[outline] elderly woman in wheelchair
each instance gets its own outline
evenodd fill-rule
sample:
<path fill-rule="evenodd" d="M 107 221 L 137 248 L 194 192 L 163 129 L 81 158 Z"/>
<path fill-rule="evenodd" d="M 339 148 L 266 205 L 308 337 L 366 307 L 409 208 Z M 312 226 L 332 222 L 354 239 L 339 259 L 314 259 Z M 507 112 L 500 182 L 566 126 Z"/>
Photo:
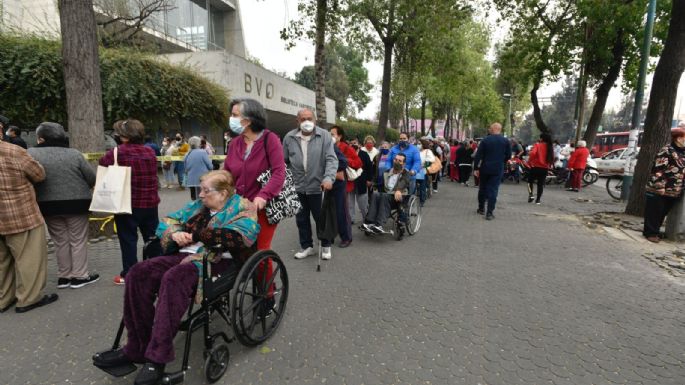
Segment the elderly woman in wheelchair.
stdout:
<path fill-rule="evenodd" d="M 252 278 L 242 278 L 243 295 L 252 286 L 261 284 L 263 297 L 259 310 L 256 303 L 257 291 L 250 293 L 253 313 L 260 312 L 261 322 L 275 306 L 273 288 L 274 272 L 264 272 L 265 258 L 255 260 L 253 245 L 259 232 L 256 207 L 248 200 L 234 193 L 234 183 L 232 175 L 226 171 L 212 171 L 202 177 L 199 199 L 189 203 L 179 211 L 170 214 L 162 220 L 157 230 L 163 254 L 136 264 L 128 273 L 125 287 L 123 323 L 127 331 L 127 341 L 123 348 L 117 349 L 123 331 L 121 326 L 112 350 L 96 354 L 93 358 L 94 365 L 114 375 L 126 375 L 136 368 L 132 363 L 144 363 L 135 380 L 136 385 L 150 385 L 162 383 L 165 365 L 174 360 L 175 353 L 173 341 L 187 309 L 192 322 L 189 328 L 182 372 L 171 381 L 166 376 L 164 382 L 181 382 L 188 366 L 189 335 L 195 327 L 192 312 L 192 302 L 201 303 L 206 316 L 201 320 L 205 323 L 205 356 L 213 354 L 212 346 L 217 336 L 230 342 L 224 333 L 209 335 L 209 317 L 216 309 L 228 323 L 226 312 L 229 285 L 219 306 L 202 290 L 213 290 L 212 285 L 218 275 L 231 275 L 235 279 L 237 270 L 249 270 Z M 224 347 L 225 362 L 214 360 L 213 375 L 206 373 L 212 383 L 225 372 L 228 360 L 228 350 Z M 270 258 L 277 261 L 277 268 L 282 270 L 281 279 L 285 270 L 279 257 L 269 250 L 256 255 L 271 253 Z M 260 338 L 250 339 L 248 334 L 236 337 L 246 344 L 263 342 Z M 258 271 L 262 273 L 261 282 L 256 283 L 254 277 L 259 277 Z M 130 368 L 127 373 L 125 369 L 117 372 L 116 368 Z M 257 321 L 253 320 L 250 326 L 254 329 Z M 280 302 L 283 311 L 285 303 L 283 298 Z M 242 295 L 239 302 L 245 302 Z"/>
<path fill-rule="evenodd" d="M 383 176 L 385 192 L 373 192 L 370 201 L 368 211 L 361 228 L 367 235 L 392 233 L 401 238 L 406 227 L 412 235 L 419 226 L 413 227 L 416 223 L 416 216 L 420 215 L 418 205 L 414 196 L 409 196 L 410 176 L 408 171 L 404 168 L 406 159 L 404 154 L 397 154 L 393 162 L 393 168 L 385 172 Z M 384 231 L 383 226 L 387 219 L 392 216 L 394 220 L 394 231 Z"/>

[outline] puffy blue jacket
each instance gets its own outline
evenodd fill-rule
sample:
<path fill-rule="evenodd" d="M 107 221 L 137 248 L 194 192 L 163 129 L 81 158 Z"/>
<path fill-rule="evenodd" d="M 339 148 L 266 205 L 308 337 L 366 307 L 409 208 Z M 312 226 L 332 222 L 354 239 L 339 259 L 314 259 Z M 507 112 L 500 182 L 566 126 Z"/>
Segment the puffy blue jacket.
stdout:
<path fill-rule="evenodd" d="M 411 179 L 414 180 L 416 176 L 421 170 L 421 164 L 420 153 L 417 147 L 409 143 L 405 148 L 400 148 L 399 143 L 391 148 L 388 156 L 386 162 L 387 169 L 392 169 L 393 164 L 395 156 L 400 153 L 404 154 L 406 157 L 405 168 L 409 171 L 414 171 L 415 175 L 411 176 Z"/>

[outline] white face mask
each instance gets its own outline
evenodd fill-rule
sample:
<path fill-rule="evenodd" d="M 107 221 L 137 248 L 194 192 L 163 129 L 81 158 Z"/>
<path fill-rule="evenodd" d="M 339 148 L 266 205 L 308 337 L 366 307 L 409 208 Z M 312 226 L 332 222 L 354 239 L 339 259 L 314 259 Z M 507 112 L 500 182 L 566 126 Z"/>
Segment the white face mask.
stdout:
<path fill-rule="evenodd" d="M 314 129 L 315 128 L 315 124 L 313 122 L 309 121 L 302 121 L 304 122 L 300 123 L 300 128 L 303 132 L 307 133 L 311 133 Z"/>
<path fill-rule="evenodd" d="M 332 140 L 334 144 L 337 143 L 337 138 L 334 136 L 332 136 Z"/>

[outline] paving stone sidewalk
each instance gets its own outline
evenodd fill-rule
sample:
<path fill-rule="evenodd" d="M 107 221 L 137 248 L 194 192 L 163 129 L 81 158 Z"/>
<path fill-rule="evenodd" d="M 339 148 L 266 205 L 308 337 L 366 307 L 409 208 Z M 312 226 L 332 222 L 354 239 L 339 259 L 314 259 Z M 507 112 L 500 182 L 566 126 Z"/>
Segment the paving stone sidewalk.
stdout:
<path fill-rule="evenodd" d="M 487 221 L 475 213 L 477 189 L 444 182 L 424 208 L 420 233 L 398 242 L 391 238 L 367 238 L 354 228 L 354 242 L 348 249 L 333 248 L 333 259 L 324 265 L 321 273 L 315 272 L 316 259 L 294 260 L 291 255 L 298 249 L 296 228 L 292 219 L 280 225 L 272 247 L 287 261 L 291 289 L 286 316 L 275 336 L 261 347 L 247 348 L 232 343 L 230 367 L 220 384 L 614 384 L 683 384 L 685 376 L 685 279 L 672 276 L 642 256 L 648 251 L 665 252 L 681 245 L 659 245 L 657 249 L 629 237 L 625 239 L 587 227 L 580 216 L 598 211 L 621 211 L 617 203 L 602 199 L 599 185 L 573 196 L 554 185 L 546 190 L 542 205 L 527 204 L 524 185 L 502 185 L 495 221 Z M 103 241 L 90 246 L 91 268 L 103 274 L 100 282 L 85 288 L 59 290 L 59 302 L 25 314 L 0 313 L 0 384 L 131 384 L 134 376 L 114 379 L 90 365 L 91 354 L 110 345 L 121 315 L 123 289 L 110 283 L 121 265 L 117 241 Z M 203 384 L 201 340 L 197 337 L 186 384 Z M 164 189 L 161 214 L 181 205 L 188 193 Z M 54 256 L 50 256 L 48 290 L 57 291 Z"/>

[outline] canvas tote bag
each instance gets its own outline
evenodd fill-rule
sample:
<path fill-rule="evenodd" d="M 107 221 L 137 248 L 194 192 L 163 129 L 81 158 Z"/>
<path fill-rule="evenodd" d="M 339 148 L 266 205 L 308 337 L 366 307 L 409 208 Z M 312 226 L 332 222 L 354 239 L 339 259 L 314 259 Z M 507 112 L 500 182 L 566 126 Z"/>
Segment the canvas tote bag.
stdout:
<path fill-rule="evenodd" d="M 118 165 L 118 148 L 114 148 L 114 164 L 108 167 L 98 166 L 97 173 L 96 182 L 89 211 L 119 214 L 131 214 L 131 167 L 121 166 Z"/>

